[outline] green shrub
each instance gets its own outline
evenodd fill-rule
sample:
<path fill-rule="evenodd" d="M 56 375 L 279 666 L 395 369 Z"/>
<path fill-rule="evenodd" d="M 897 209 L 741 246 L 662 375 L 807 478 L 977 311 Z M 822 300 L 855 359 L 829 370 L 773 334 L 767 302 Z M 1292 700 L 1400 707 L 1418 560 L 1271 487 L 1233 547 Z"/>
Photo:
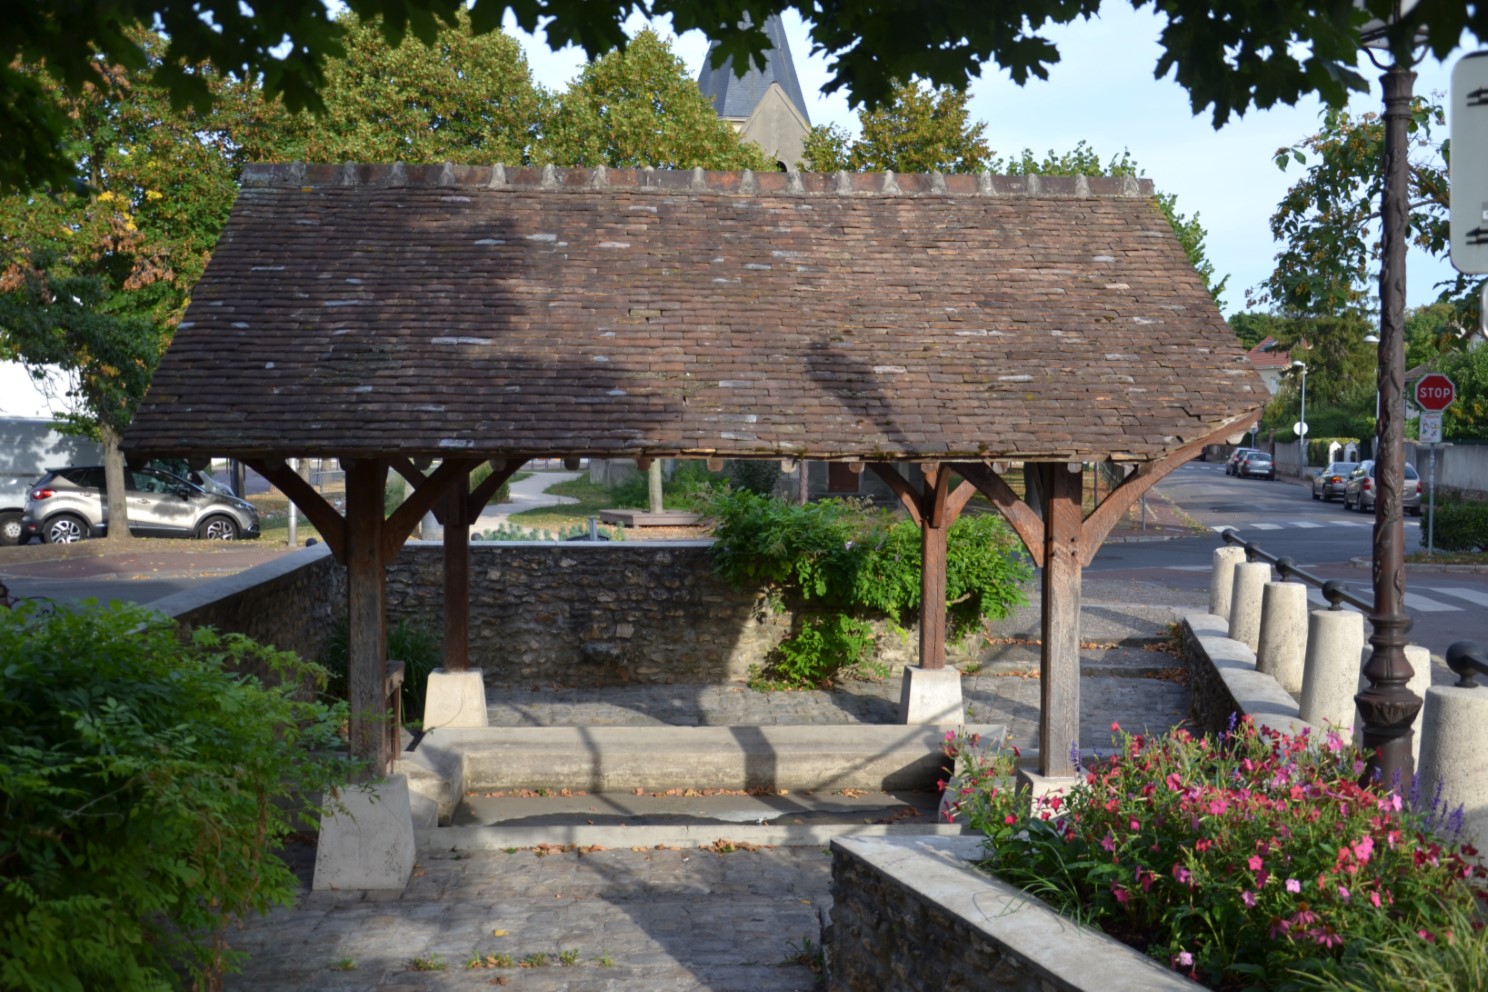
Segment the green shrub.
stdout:
<path fill-rule="evenodd" d="M 404 723 L 420 723 L 424 708 L 428 674 L 443 665 L 442 633 L 434 624 L 421 619 L 405 618 L 398 621 L 387 633 L 387 658 L 405 662 L 404 678 L 401 694 Z M 329 675 L 325 692 L 330 699 L 345 700 L 348 694 L 349 648 L 349 629 L 347 620 L 343 616 L 337 623 L 320 654 L 319 661 Z"/>
<path fill-rule="evenodd" d="M 497 505 L 510 502 L 510 484 L 528 476 L 532 473 L 517 472 L 508 481 L 503 483 L 486 505 Z M 478 488 L 492 473 L 492 464 L 488 461 L 480 463 L 471 473 L 469 479 L 469 488 L 471 492 Z"/>
<path fill-rule="evenodd" d="M 812 614 L 778 648 L 761 680 L 816 686 L 868 659 L 871 640 L 860 621 L 885 617 L 898 626 L 914 621 L 920 608 L 920 533 L 914 523 L 856 501 L 824 500 L 802 506 L 741 491 L 716 493 L 707 508 L 715 520 L 714 566 L 719 575 L 738 588 L 764 588 L 774 609 L 790 608 Z M 1025 599 L 1020 585 L 1032 575 L 1016 539 L 998 516 L 967 514 L 958 519 L 947 532 L 947 567 L 948 637 L 962 637 L 986 619 L 1001 617 Z"/>
<path fill-rule="evenodd" d="M 350 765 L 330 756 L 346 710 L 296 698 L 296 687 L 319 671 L 292 655 L 203 628 L 183 639 L 172 622 L 133 606 L 61 608 L 48 612 L 25 605 L 0 612 L 0 916 L 0 988 L 36 990 L 151 990 L 211 984 L 238 959 L 222 942 L 233 919 L 292 902 L 296 879 L 273 851 L 302 813 L 314 813 L 303 800 L 348 779 Z M 283 680 L 275 687 L 235 672 L 257 664 Z"/>
<path fill-rule="evenodd" d="M 761 496 L 770 496 L 782 473 L 777 460 L 731 460 L 728 465 L 728 475 L 734 487 Z"/>
<path fill-rule="evenodd" d="M 1428 517 L 1425 526 L 1434 528 L 1434 545 L 1437 550 L 1452 552 L 1488 551 L 1488 503 L 1445 501 L 1438 499 L 1434 507 L 1434 521 Z M 1432 508 L 1428 505 L 1424 509 L 1429 512 Z"/>

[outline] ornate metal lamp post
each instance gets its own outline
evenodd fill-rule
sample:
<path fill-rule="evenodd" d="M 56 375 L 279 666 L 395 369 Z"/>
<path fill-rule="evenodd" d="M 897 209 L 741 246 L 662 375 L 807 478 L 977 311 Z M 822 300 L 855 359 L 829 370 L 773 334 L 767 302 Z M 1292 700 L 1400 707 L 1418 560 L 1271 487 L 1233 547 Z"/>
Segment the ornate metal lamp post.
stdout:
<path fill-rule="evenodd" d="M 1402 494 L 1404 471 L 1404 319 L 1408 182 L 1407 133 L 1415 75 L 1397 55 L 1383 75 L 1385 148 L 1382 206 L 1381 323 L 1379 337 L 1375 523 L 1373 533 L 1373 609 L 1370 615 L 1372 652 L 1363 672 L 1370 685 L 1354 697 L 1363 719 L 1363 745 L 1367 754 L 1366 781 L 1378 775 L 1387 786 L 1407 784 L 1414 771 L 1411 745 L 1412 727 L 1423 701 L 1406 687 L 1413 671 L 1403 652 L 1412 621 L 1404 609 L 1405 576 Z"/>
<path fill-rule="evenodd" d="M 1301 361 L 1292 361 L 1292 368 L 1300 370 L 1301 381 L 1300 390 L 1300 404 L 1298 428 L 1299 439 L 1300 475 L 1305 479 L 1308 466 L 1308 455 L 1306 435 L 1308 430 L 1306 420 L 1306 388 L 1307 366 Z"/>

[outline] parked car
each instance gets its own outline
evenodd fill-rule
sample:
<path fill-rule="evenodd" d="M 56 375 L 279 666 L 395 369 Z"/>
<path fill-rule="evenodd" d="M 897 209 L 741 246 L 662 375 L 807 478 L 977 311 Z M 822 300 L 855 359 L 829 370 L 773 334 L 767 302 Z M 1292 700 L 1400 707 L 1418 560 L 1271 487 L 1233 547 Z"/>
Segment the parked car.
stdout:
<path fill-rule="evenodd" d="M 1226 462 L 1226 475 L 1238 475 L 1238 467 L 1241 460 L 1248 454 L 1259 449 L 1242 447 L 1235 450 Z"/>
<path fill-rule="evenodd" d="M 1350 475 L 1346 484 L 1344 496 L 1344 507 L 1362 512 L 1372 512 L 1375 506 L 1375 498 L 1377 486 L 1375 476 L 1375 460 L 1366 460 L 1358 465 Z M 1421 516 L 1421 485 L 1419 476 L 1413 465 L 1406 463 L 1402 496 L 1403 513 Z"/>
<path fill-rule="evenodd" d="M 1271 480 L 1275 480 L 1275 467 L 1271 454 L 1262 451 L 1254 450 L 1246 454 L 1239 462 L 1237 468 L 1237 475 L 1248 478 L 1263 478 Z"/>
<path fill-rule="evenodd" d="M 1343 496 L 1349 476 L 1357 466 L 1357 462 L 1331 462 L 1312 477 L 1312 499 L 1326 501 Z"/>
<path fill-rule="evenodd" d="M 125 469 L 130 533 L 136 535 L 227 540 L 259 537 L 261 528 L 253 505 L 235 497 L 210 493 L 186 480 L 157 468 Z M 100 465 L 49 470 L 29 491 L 22 520 L 23 539 L 38 535 L 48 543 L 68 543 L 108 533 L 104 470 Z"/>

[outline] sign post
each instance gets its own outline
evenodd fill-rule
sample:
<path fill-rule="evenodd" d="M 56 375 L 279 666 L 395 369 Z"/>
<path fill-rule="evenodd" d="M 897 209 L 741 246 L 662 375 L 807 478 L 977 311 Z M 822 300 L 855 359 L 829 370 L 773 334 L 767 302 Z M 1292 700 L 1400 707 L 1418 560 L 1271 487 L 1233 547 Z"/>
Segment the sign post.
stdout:
<path fill-rule="evenodd" d="M 1449 407 L 1455 399 L 1455 386 L 1451 379 L 1441 373 L 1430 373 L 1418 381 L 1416 389 L 1416 402 L 1422 409 L 1419 425 L 1420 441 L 1429 445 L 1430 459 L 1428 479 L 1428 506 L 1426 550 L 1428 554 L 1434 553 L 1434 526 L 1436 450 L 1442 439 L 1442 411 Z"/>

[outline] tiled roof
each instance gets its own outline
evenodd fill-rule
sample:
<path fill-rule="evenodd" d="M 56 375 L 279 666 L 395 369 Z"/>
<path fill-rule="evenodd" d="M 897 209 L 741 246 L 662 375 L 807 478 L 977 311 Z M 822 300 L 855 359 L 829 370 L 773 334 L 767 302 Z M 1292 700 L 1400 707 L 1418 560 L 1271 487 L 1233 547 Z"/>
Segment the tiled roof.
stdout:
<path fill-rule="evenodd" d="M 1268 396 L 1152 199 L 1150 182 L 1122 179 L 862 174 L 818 175 L 342 165 L 249 167 L 225 233 L 124 444 L 132 452 L 227 456 L 666 455 L 897 459 L 995 458 L 1148 460 L 1255 413 Z"/>
<path fill-rule="evenodd" d="M 1247 352 L 1246 357 L 1252 366 L 1258 370 L 1289 367 L 1292 361 L 1289 351 L 1280 349 L 1275 338 L 1268 336 Z"/>

